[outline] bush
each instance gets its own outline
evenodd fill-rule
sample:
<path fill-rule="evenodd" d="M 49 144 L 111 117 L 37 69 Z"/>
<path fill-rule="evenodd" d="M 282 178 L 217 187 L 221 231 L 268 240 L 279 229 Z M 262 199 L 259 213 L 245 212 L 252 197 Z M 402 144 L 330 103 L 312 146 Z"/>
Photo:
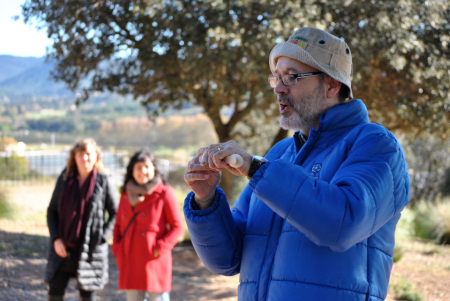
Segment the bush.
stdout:
<path fill-rule="evenodd" d="M 8 202 L 6 195 L 2 192 L 0 190 L 0 219 L 13 219 L 15 212 L 14 207 L 10 204 L 12 203 Z"/>
<path fill-rule="evenodd" d="M 431 239 L 440 244 L 450 244 L 450 200 L 442 200 L 433 204 L 424 203 L 424 202 L 419 203 L 416 209 L 416 216 L 414 220 L 414 228 L 416 236 L 427 239 Z"/>
<path fill-rule="evenodd" d="M 401 217 L 397 225 L 395 234 L 396 240 L 397 241 L 407 241 L 411 239 L 411 238 L 415 236 L 414 225 L 415 216 L 415 212 L 409 208 L 405 208 L 401 213 Z"/>
<path fill-rule="evenodd" d="M 396 285 L 394 285 L 394 291 L 396 296 L 396 300 L 411 301 L 422 301 L 425 299 L 424 298 L 421 294 L 414 291 L 414 287 L 412 283 L 408 281 L 400 278 Z"/>
<path fill-rule="evenodd" d="M 25 158 L 14 155 L 7 157 L 0 157 L 0 170 L 3 172 L 0 172 L 0 180 L 24 180 L 27 175 L 27 162 Z"/>
<path fill-rule="evenodd" d="M 400 245 L 396 244 L 394 248 L 394 252 L 393 259 L 394 263 L 400 261 L 402 257 L 404 254 L 404 248 Z"/>
<path fill-rule="evenodd" d="M 189 188 L 184 180 L 185 168 L 183 167 L 184 168 L 180 168 L 173 170 L 171 170 L 168 175 L 168 179 L 169 185 L 182 187 L 183 188 L 189 189 Z"/>
<path fill-rule="evenodd" d="M 179 187 L 176 187 L 175 190 L 175 194 L 178 200 L 183 219 L 184 229 L 185 227 L 185 232 L 182 238 L 179 239 L 182 241 L 190 241 L 190 235 L 187 227 L 186 220 L 185 220 L 183 208 L 185 199 L 187 195 L 190 191 L 189 189 L 183 189 Z"/>

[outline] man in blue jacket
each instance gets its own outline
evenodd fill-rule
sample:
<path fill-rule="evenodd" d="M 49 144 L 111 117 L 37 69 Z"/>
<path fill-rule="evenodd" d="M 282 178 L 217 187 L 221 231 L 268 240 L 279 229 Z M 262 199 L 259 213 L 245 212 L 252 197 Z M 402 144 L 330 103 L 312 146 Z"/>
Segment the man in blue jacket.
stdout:
<path fill-rule="evenodd" d="M 392 266 L 395 240 L 394 232 L 402 210 L 409 201 L 409 179 L 402 149 L 394 135 L 380 125 L 369 123 L 367 108 L 360 99 L 353 100 L 351 88 L 352 68 L 351 53 L 347 44 L 329 33 L 313 28 L 299 28 L 286 42 L 276 45 L 270 54 L 269 63 L 273 76 L 268 80 L 278 98 L 281 127 L 296 131 L 293 137 L 277 143 L 264 158 L 251 155 L 233 141 L 202 148 L 186 169 L 185 180 L 192 189 L 185 202 L 184 211 L 192 242 L 199 256 L 207 268 L 213 272 L 224 275 L 241 274 L 237 297 L 243 301 L 257 300 L 348 301 L 378 301 L 385 300 Z M 222 189 L 216 187 L 223 167 L 236 175 L 249 177 L 249 182 L 231 210 Z M 245 161 L 241 167 L 233 168 L 224 162 L 225 157 L 235 153 L 241 155 Z M 206 158 L 206 164 L 201 164 L 200 158 Z"/>

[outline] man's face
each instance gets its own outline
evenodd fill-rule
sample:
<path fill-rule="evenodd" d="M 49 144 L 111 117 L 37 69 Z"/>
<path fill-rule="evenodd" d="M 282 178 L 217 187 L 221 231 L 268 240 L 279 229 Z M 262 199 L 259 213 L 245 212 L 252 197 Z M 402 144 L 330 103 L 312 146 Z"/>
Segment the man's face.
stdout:
<path fill-rule="evenodd" d="M 277 94 L 277 101 L 279 105 L 280 117 L 280 125 L 283 129 L 296 130 L 300 130 L 305 134 L 309 135 L 309 130 L 311 126 L 318 128 L 320 116 L 328 107 L 323 82 L 323 75 L 320 76 L 315 76 L 298 79 L 296 84 L 292 86 L 284 86 L 281 79 L 274 89 L 274 93 Z M 287 74 L 294 74 L 317 71 L 317 69 L 290 58 L 286 57 L 280 57 L 277 62 L 276 66 L 275 75 L 280 76 Z"/>

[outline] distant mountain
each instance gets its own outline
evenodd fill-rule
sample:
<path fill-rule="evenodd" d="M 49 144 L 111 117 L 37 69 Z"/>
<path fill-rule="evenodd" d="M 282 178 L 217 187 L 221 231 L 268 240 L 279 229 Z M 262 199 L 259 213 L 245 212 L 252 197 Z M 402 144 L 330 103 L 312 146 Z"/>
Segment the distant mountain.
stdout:
<path fill-rule="evenodd" d="M 8 78 L 9 78 L 19 74 L 29 68 L 44 63 L 45 59 L 44 57 L 39 58 L 33 57 L 18 57 L 10 55 L 0 55 L 0 83 Z"/>
<path fill-rule="evenodd" d="M 67 88 L 65 84 L 60 82 L 57 83 L 49 76 L 55 65 L 51 62 L 46 62 L 45 58 L 25 57 L 18 57 L 7 55 L 0 55 L 0 96 L 6 96 L 13 100 L 17 99 L 50 97 L 58 98 L 65 97 L 70 97 L 74 98 L 74 94 Z"/>

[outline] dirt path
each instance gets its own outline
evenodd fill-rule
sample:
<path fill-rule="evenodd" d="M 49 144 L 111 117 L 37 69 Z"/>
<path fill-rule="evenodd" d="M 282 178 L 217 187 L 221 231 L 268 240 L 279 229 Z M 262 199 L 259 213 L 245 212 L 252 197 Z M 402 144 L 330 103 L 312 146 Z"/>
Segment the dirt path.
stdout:
<path fill-rule="evenodd" d="M 43 280 L 48 242 L 48 231 L 45 221 L 45 212 L 53 190 L 53 183 L 48 183 L 44 185 L 20 186 L 9 189 L 1 188 L 8 194 L 8 198 L 16 207 L 17 220 L 12 221 L 0 219 L 0 301 L 47 300 L 47 286 Z M 198 258 L 193 247 L 189 244 L 184 243 L 176 246 L 173 250 L 173 277 L 171 297 L 171 301 L 197 300 L 201 301 L 214 300 L 230 301 L 236 300 L 238 280 L 238 276 L 226 277 L 213 274 L 206 269 Z M 125 293 L 117 290 L 118 272 L 113 255 L 110 252 L 109 261 L 110 266 L 109 273 L 110 281 L 103 291 L 99 293 L 99 300 L 125 300 Z M 69 283 L 65 300 L 79 300 L 75 280 Z"/>
<path fill-rule="evenodd" d="M 16 301 L 47 300 L 47 285 L 43 282 L 46 260 L 42 253 L 45 249 L 49 239 L 44 236 L 21 234 L 0 231 L 0 242 L 8 241 L 8 247 L 4 246 L 0 256 L 0 301 Z M 182 243 L 173 249 L 173 278 L 171 300 L 175 301 L 190 300 L 220 300 L 227 301 L 236 300 L 238 277 L 226 277 L 215 275 L 208 271 L 199 260 L 191 244 Z M 110 252 L 109 261 L 109 274 L 110 280 L 108 284 L 99 294 L 99 300 L 109 300 L 114 301 L 125 300 L 125 294 L 117 289 L 118 277 L 118 272 L 113 255 Z M 66 292 L 66 300 L 78 301 L 78 294 L 75 280 L 72 279 Z M 35 256 L 25 256 L 30 249 L 34 249 Z M 37 244 L 44 246 L 37 251 L 34 247 Z M 5 248 L 9 249 L 5 253 Z"/>

